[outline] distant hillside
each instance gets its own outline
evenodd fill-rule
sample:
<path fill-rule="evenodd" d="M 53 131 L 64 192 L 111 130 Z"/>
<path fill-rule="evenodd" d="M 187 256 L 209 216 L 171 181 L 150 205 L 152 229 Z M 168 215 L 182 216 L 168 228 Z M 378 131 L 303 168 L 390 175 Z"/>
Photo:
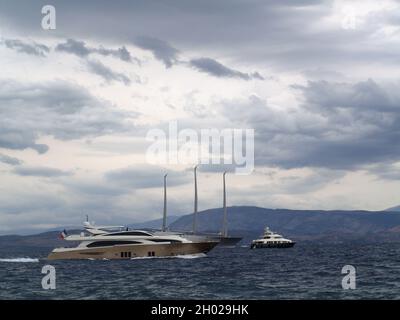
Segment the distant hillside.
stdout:
<path fill-rule="evenodd" d="M 163 219 L 161 218 L 162 219 L 157 219 L 144 222 L 140 223 L 129 224 L 128 226 L 132 228 L 143 229 L 141 228 L 148 229 L 159 229 L 161 228 Z M 169 225 L 175 222 L 181 216 L 167 216 L 167 225 Z"/>
<path fill-rule="evenodd" d="M 389 208 L 384 211 L 393 211 L 400 212 L 400 206 L 394 206 L 396 207 Z"/>
<path fill-rule="evenodd" d="M 270 209 L 248 206 L 228 207 L 228 225 L 230 234 L 244 237 L 243 244 L 261 235 L 265 226 L 269 226 L 272 230 L 298 241 L 324 241 L 337 242 L 353 240 L 360 241 L 400 241 L 400 213 L 385 211 L 374 212 L 368 211 L 338 211 L 304 210 Z M 0 251 L 14 250 L 18 248 L 41 248 L 48 249 L 63 246 L 77 245 L 58 239 L 59 231 L 52 231 L 39 234 L 26 236 L 14 235 L 0 236 Z M 223 208 L 218 208 L 198 212 L 198 231 L 220 232 L 223 216 Z M 169 220 L 174 222 L 169 224 L 169 229 L 176 231 L 186 231 L 192 230 L 193 214 L 177 217 L 171 216 Z M 143 223 L 130 225 L 136 228 L 161 228 L 161 218 Z M 81 230 L 68 230 L 69 233 L 79 233 Z"/>
<path fill-rule="evenodd" d="M 58 231 L 51 231 L 33 235 L 10 235 L 0 236 L 0 249 L 8 249 L 24 247 L 25 248 L 45 248 L 64 247 L 71 246 L 72 242 L 67 243 L 59 238 L 60 232 Z M 74 232 L 79 232 L 78 230 L 74 230 Z"/>
<path fill-rule="evenodd" d="M 351 211 L 294 210 L 282 209 L 269 209 L 257 207 L 246 206 L 228 207 L 228 226 L 229 230 L 242 231 L 246 233 L 250 232 L 258 234 L 262 232 L 263 228 L 268 225 L 271 229 L 289 236 L 306 239 L 338 239 L 342 238 L 349 239 L 356 239 L 369 237 L 372 239 L 400 239 L 400 214 L 391 212 Z M 204 210 L 198 214 L 198 231 L 220 231 L 223 217 L 223 208 Z M 169 226 L 171 230 L 191 230 L 193 221 L 193 215 L 187 215 L 180 218 Z"/>

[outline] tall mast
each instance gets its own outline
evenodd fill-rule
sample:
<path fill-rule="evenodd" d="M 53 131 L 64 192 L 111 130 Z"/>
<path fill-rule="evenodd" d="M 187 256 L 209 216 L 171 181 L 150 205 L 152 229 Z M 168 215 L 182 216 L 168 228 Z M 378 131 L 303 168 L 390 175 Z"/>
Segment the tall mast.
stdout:
<path fill-rule="evenodd" d="M 166 186 L 167 188 L 166 182 L 167 174 L 165 174 L 164 177 L 164 198 L 163 215 L 163 220 L 162 231 L 164 232 L 166 231 L 167 217 L 167 191 Z"/>
<path fill-rule="evenodd" d="M 197 186 L 197 166 L 198 168 L 197 164 L 194 168 L 194 205 L 193 224 L 193 232 L 194 234 L 197 230 L 197 217 L 198 205 Z"/>
<path fill-rule="evenodd" d="M 227 172 L 225 171 L 223 174 L 223 222 L 222 235 L 225 237 L 227 237 L 228 233 L 227 226 L 227 215 L 226 196 L 226 184 L 225 177 Z"/>

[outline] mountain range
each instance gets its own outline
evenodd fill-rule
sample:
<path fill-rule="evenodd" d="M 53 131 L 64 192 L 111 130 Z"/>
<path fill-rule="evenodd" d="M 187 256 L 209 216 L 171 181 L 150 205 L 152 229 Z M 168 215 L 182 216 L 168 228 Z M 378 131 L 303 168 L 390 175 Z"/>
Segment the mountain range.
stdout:
<path fill-rule="evenodd" d="M 265 226 L 269 226 L 272 230 L 283 234 L 283 235 L 297 239 L 312 240 L 367 240 L 400 240 L 400 213 L 392 211 L 352 211 L 334 210 L 332 211 L 312 210 L 269 209 L 250 206 L 236 206 L 228 208 L 228 229 L 235 234 L 261 234 Z M 199 231 L 207 231 L 218 232 L 221 228 L 223 216 L 223 208 L 202 211 L 197 218 Z M 193 215 L 187 215 L 178 219 L 170 225 L 170 230 L 192 230 Z"/>
<path fill-rule="evenodd" d="M 396 207 L 392 207 L 385 210 L 386 211 L 400 211 L 400 206 L 394 206 Z"/>
<path fill-rule="evenodd" d="M 238 235 L 243 237 L 245 243 L 257 237 L 262 233 L 265 226 L 269 226 L 272 230 L 297 241 L 329 241 L 333 242 L 352 241 L 400 241 L 400 213 L 393 210 L 389 211 L 353 211 L 335 210 L 331 211 L 313 210 L 270 209 L 251 206 L 234 206 L 228 208 L 228 227 L 230 235 Z M 12 247 L 39 247 L 48 248 L 63 245 L 63 241 L 58 238 L 58 231 L 49 231 L 40 234 L 24 236 L 14 235 L 0 236 L 0 249 L 5 250 Z M 199 212 L 197 220 L 198 231 L 213 232 L 220 232 L 222 226 L 223 208 L 216 208 Z M 182 217 L 169 216 L 169 230 L 178 231 L 191 231 L 193 222 L 193 213 Z M 129 225 L 135 228 L 161 228 L 162 219 L 158 219 L 142 223 Z M 71 230 L 70 232 L 79 232 L 79 230 Z"/>

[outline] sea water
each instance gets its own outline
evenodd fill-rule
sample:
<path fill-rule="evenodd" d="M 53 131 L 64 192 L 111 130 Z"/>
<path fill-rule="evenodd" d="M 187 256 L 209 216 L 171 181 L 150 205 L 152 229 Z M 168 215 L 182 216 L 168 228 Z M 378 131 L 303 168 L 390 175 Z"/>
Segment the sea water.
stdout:
<path fill-rule="evenodd" d="M 48 255 L 49 249 L 36 249 L 18 248 L 0 251 L 0 299 L 400 299 L 400 243 L 334 243 L 299 242 L 292 249 L 258 249 L 250 250 L 248 246 L 232 248 L 216 248 L 206 255 L 199 255 L 168 258 L 135 259 L 127 260 L 101 260 L 47 261 L 43 259 Z M 56 271 L 56 290 L 43 290 L 41 283 L 42 279 L 45 275 L 41 273 L 42 267 L 48 264 L 54 266 Z M 342 280 L 346 275 L 341 272 L 344 265 L 351 265 L 355 267 L 356 289 L 345 290 L 342 286 Z"/>

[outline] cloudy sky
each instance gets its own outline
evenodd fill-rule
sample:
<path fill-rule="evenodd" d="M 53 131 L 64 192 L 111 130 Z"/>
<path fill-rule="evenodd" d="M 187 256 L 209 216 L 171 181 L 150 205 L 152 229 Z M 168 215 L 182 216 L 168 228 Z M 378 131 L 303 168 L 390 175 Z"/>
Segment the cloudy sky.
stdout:
<path fill-rule="evenodd" d="M 86 213 L 98 223 L 127 223 L 159 218 L 162 212 L 162 185 L 164 172 L 169 172 L 169 215 L 189 214 L 193 207 L 192 165 L 148 164 L 145 154 L 150 144 L 145 135 L 153 128 L 166 128 L 169 122 L 176 120 L 180 129 L 228 128 L 255 129 L 255 168 L 251 176 L 228 175 L 228 205 L 254 205 L 275 208 L 318 209 L 356 209 L 379 210 L 400 204 L 400 80 L 400 4 L 395 1 L 330 1 L 308 0 L 286 1 L 247 0 L 195 1 L 186 0 L 154 1 L 42 1 L 0 0 L 0 233 L 4 234 L 24 229 L 42 229 L 65 225 L 79 225 Z M 221 206 L 221 167 L 199 168 L 199 210 Z M 56 30 L 42 30 L 42 6 L 52 4 L 56 9 Z"/>

